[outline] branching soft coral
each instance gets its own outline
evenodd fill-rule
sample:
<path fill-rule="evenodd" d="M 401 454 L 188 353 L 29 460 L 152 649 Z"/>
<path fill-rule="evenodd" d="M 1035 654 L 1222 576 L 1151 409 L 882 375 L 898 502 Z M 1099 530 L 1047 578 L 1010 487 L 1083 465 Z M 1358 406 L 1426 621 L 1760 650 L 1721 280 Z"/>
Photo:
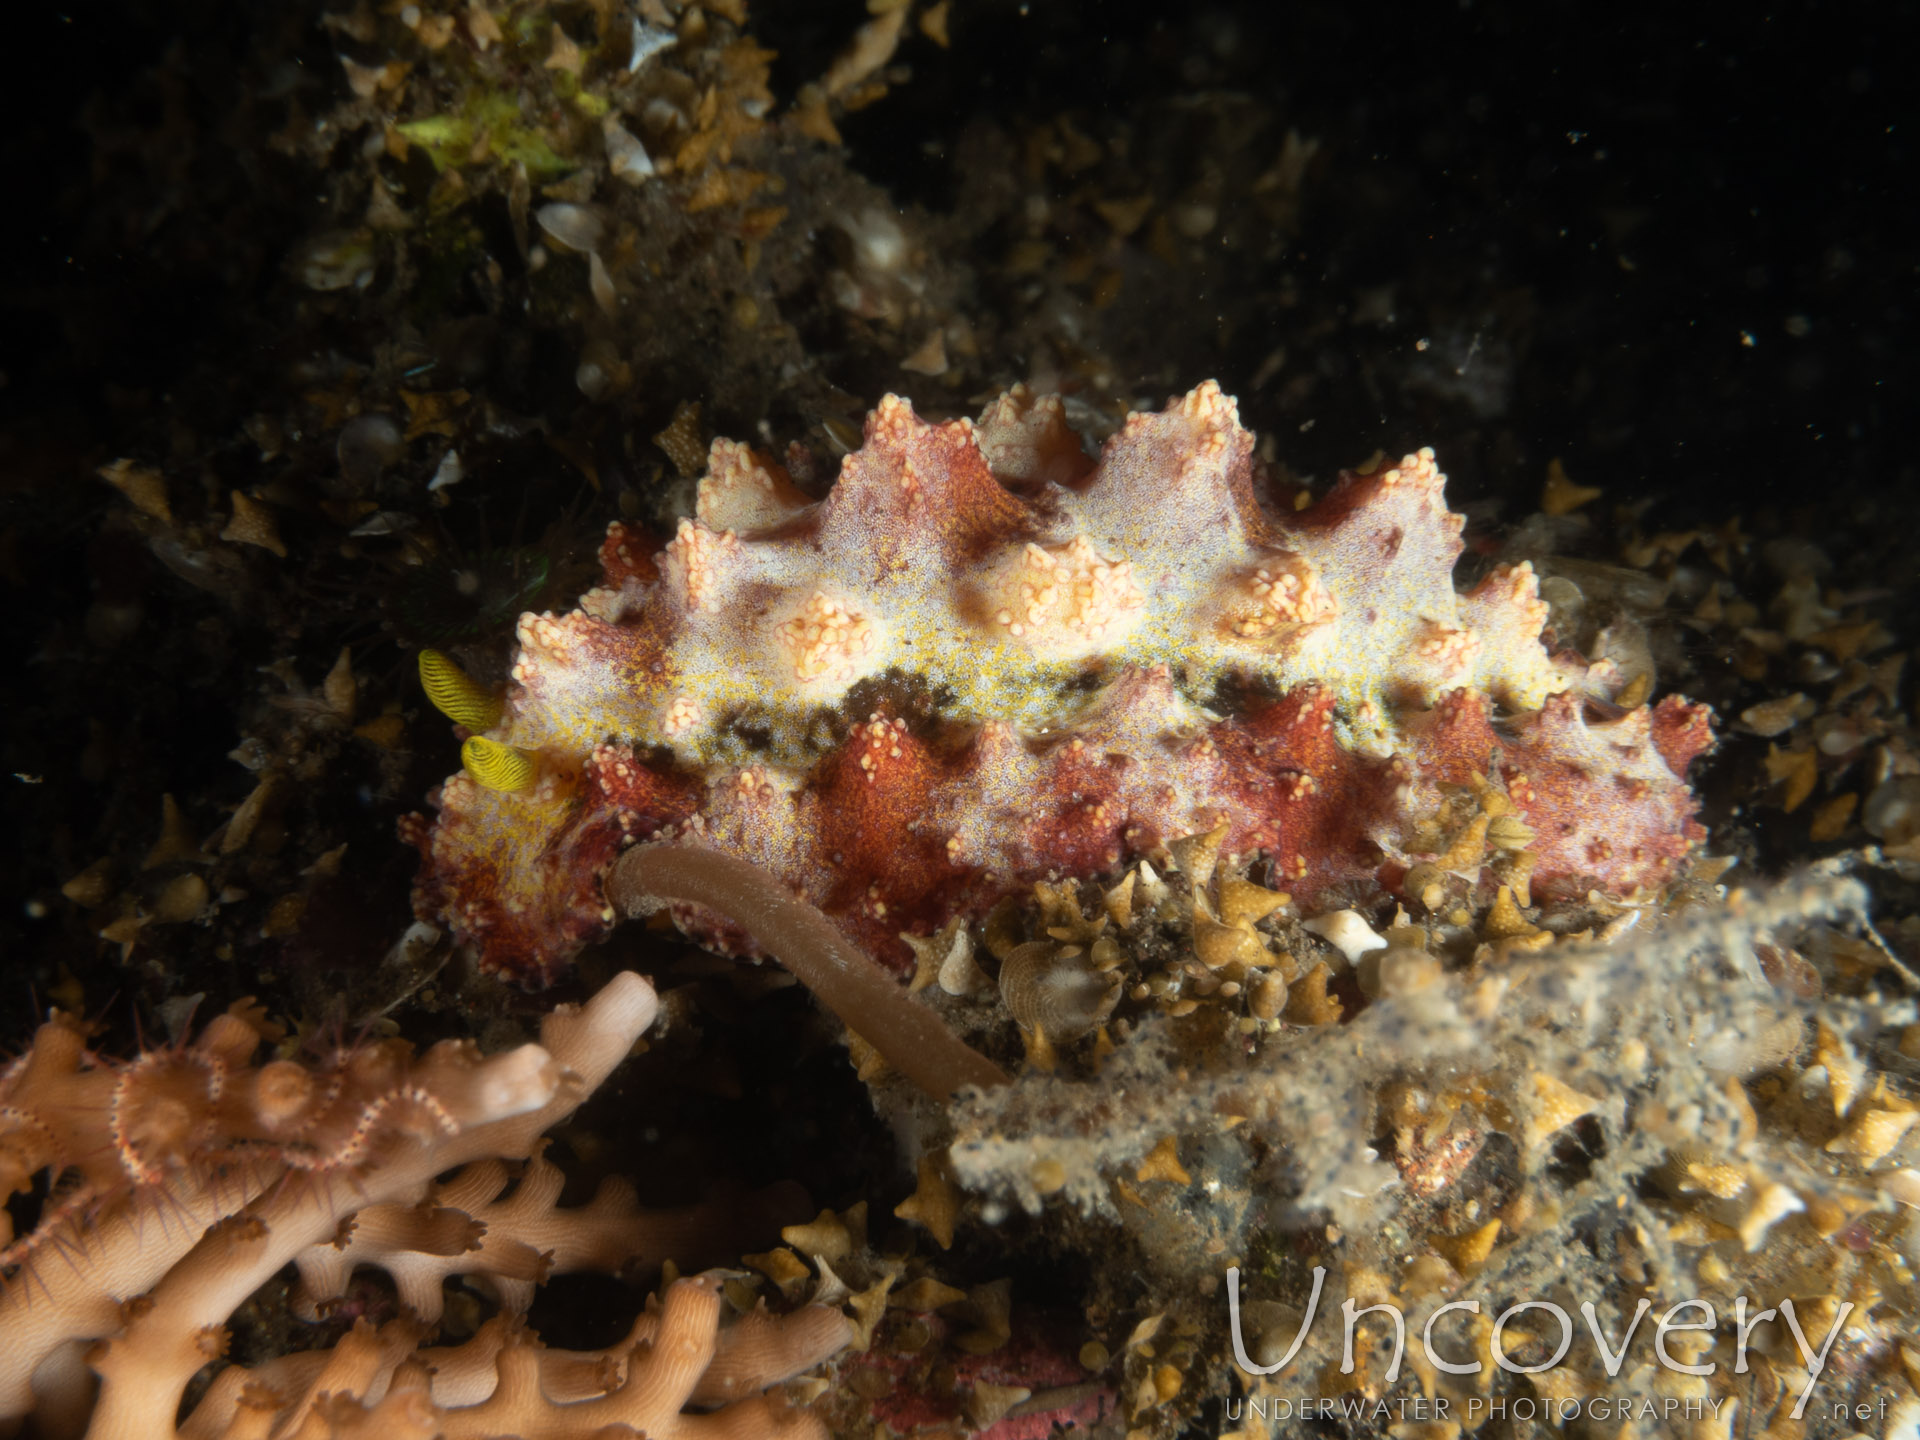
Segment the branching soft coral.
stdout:
<path fill-rule="evenodd" d="M 609 990 L 589 1013 L 556 1015 L 549 1025 L 567 1044 L 565 1055 L 534 1044 L 484 1060 L 472 1046 L 447 1042 L 415 1058 L 404 1044 L 383 1043 L 343 1052 L 313 1069 L 288 1060 L 252 1067 L 252 1053 L 273 1031 L 246 1001 L 216 1019 L 195 1042 L 114 1064 L 86 1050 L 80 1027 L 58 1015 L 41 1029 L 32 1048 L 12 1066 L 0 1091 L 0 1186 L 15 1195 L 46 1173 L 50 1196 L 46 1217 L 5 1254 L 13 1271 L 0 1287 L 0 1327 L 11 1342 L 0 1358 L 0 1418 L 27 1412 L 34 1369 L 62 1344 L 105 1337 L 122 1325 L 121 1305 L 158 1283 L 223 1223 L 305 1210 L 319 1231 L 296 1244 L 288 1226 L 275 1239 L 297 1248 L 332 1234 L 341 1219 L 371 1199 L 369 1176 L 431 1175 L 479 1155 L 520 1155 L 557 1116 L 569 1112 L 626 1051 L 601 1052 L 615 1033 L 639 1034 L 655 1013 L 651 989 L 638 979 Z M 232 1306 L 207 1322 L 217 1328 Z"/>
<path fill-rule="evenodd" d="M 180 1440 L 244 1440 L 270 1434 L 315 1440 L 378 1435 L 383 1440 L 461 1440 L 516 1436 L 529 1440 L 629 1433 L 667 1440 L 741 1436 L 816 1436 L 819 1424 L 766 1391 L 818 1363 L 845 1345 L 852 1327 L 837 1310 L 815 1305 L 776 1319 L 760 1309 L 721 1329 L 723 1302 L 716 1279 L 702 1276 L 676 1281 L 618 1345 L 597 1353 L 544 1350 L 515 1321 L 498 1317 L 461 1346 L 419 1350 L 419 1322 L 400 1319 L 378 1328 L 362 1321 L 331 1351 L 291 1355 L 250 1370 L 235 1366 L 221 1374 L 179 1433 Z M 684 1414 L 688 1407 L 722 1407 L 712 1414 Z"/>
<path fill-rule="evenodd" d="M 671 1211 L 642 1210 L 629 1183 L 618 1177 L 607 1177 L 587 1205 L 558 1207 L 565 1175 L 543 1157 L 544 1141 L 518 1178 L 499 1160 L 477 1161 L 435 1185 L 425 1203 L 368 1205 L 342 1224 L 334 1239 L 310 1247 L 294 1258 L 302 1282 L 295 1308 L 313 1319 L 343 1296 L 355 1268 L 372 1265 L 389 1273 L 402 1304 L 429 1324 L 440 1320 L 446 1278 L 472 1276 L 510 1312 L 525 1313 L 537 1284 L 554 1275 L 587 1271 L 654 1270 L 669 1258 L 682 1267 L 715 1263 L 810 1213 L 804 1188 L 788 1183 L 734 1200 L 712 1201 Z"/>
<path fill-rule="evenodd" d="M 116 1064 L 87 1052 L 78 1026 L 56 1016 L 0 1081 L 0 1181 L 15 1194 L 45 1173 L 52 1195 L 43 1221 L 6 1252 L 11 1269 L 0 1285 L 0 1423 L 32 1412 L 42 1432 L 147 1440 L 165 1434 L 196 1371 L 225 1352 L 227 1317 L 287 1263 L 298 1263 L 311 1298 L 334 1293 L 358 1260 L 386 1265 L 422 1316 L 437 1312 L 439 1277 L 482 1273 L 511 1310 L 550 1268 L 616 1266 L 637 1255 L 659 1256 L 688 1237 L 683 1216 L 654 1227 L 616 1190 L 575 1211 L 554 1209 L 553 1169 L 536 1160 L 520 1191 L 502 1200 L 503 1160 L 537 1156 L 541 1135 L 579 1105 L 629 1052 L 658 1009 L 650 984 L 623 973 L 584 1006 L 553 1011 L 538 1043 L 483 1059 L 471 1045 L 446 1042 L 417 1057 L 393 1043 L 344 1052 L 323 1066 L 248 1063 L 269 1027 L 244 1003 L 215 1021 L 195 1043 Z M 413 1355 L 422 1320 L 356 1336 L 322 1357 L 278 1361 L 311 1383 L 226 1381 L 232 1414 L 189 1417 L 182 1435 L 565 1435 L 625 1424 L 652 1434 L 771 1433 L 809 1424 L 757 1395 L 764 1384 L 802 1370 L 844 1343 L 846 1321 L 831 1310 L 757 1321 L 723 1345 L 712 1283 L 688 1280 L 670 1289 L 665 1311 L 596 1365 L 601 1385 L 546 1386 L 539 1352 L 516 1332 L 493 1345 L 491 1383 L 473 1354 L 445 1373 L 467 1375 L 463 1389 L 444 1388 Z M 682 1428 L 675 1415 L 694 1396 L 741 1403 Z M 407 1251 L 408 1231 L 429 1253 Z M 101 1383 L 91 1402 L 89 1364 Z"/>

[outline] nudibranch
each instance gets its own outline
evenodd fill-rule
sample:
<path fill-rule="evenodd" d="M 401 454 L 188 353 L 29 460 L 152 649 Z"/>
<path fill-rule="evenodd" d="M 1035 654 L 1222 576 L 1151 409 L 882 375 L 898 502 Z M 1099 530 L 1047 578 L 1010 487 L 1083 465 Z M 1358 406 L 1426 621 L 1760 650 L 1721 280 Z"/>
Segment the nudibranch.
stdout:
<path fill-rule="evenodd" d="M 922 934 L 1044 877 L 1094 877 L 1177 838 L 1227 825 L 1225 848 L 1304 902 L 1392 880 L 1398 846 L 1447 788 L 1496 778 L 1531 831 L 1535 895 L 1620 894 L 1663 884 L 1703 836 L 1684 774 L 1711 739 L 1709 712 L 1675 697 L 1628 709 L 1610 703 L 1619 675 L 1541 642 L 1547 613 L 1529 565 L 1499 566 L 1464 594 L 1452 585 L 1464 519 L 1446 510 L 1432 451 L 1348 473 L 1312 505 L 1271 497 L 1233 400 L 1210 381 L 1156 413 L 1133 413 L 1093 459 L 1066 423 L 1061 401 L 1015 388 L 974 420 L 926 423 L 898 396 L 883 399 L 825 499 L 811 502 L 776 461 L 739 443 L 715 441 L 692 516 L 660 550 L 617 523 L 602 547 L 603 581 L 568 614 L 524 614 L 503 704 L 431 656 L 422 676 L 466 729 L 465 767 L 438 790 L 438 817 L 405 822 L 423 857 L 414 903 L 422 918 L 446 924 L 488 970 L 538 986 L 615 922 L 601 880 L 623 848 L 662 837 L 747 858 L 825 912 L 869 953 L 904 963 L 903 934 Z M 744 944 L 710 916 L 682 909 L 675 918 L 713 944 Z"/>

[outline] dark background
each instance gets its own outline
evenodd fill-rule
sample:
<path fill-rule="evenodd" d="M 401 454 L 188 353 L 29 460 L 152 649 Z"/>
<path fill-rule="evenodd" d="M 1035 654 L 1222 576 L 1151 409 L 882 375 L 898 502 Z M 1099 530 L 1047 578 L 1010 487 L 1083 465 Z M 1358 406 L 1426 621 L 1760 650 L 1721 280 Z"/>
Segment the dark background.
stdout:
<path fill-rule="evenodd" d="M 1096 138 L 1126 131 L 1141 183 L 1163 197 L 1212 184 L 1224 220 L 1180 269 L 1146 267 L 1099 320 L 1099 343 L 1130 392 L 1157 399 L 1216 375 L 1296 475 L 1325 477 L 1375 450 L 1435 443 L 1452 478 L 1448 496 L 1492 536 L 1531 511 L 1550 458 L 1643 530 L 1740 521 L 1749 536 L 1813 538 L 1846 581 L 1887 592 L 1897 613 L 1915 600 L 1912 317 L 1916 274 L 1910 87 L 1899 57 L 1914 7 L 1607 7 L 1564 4 L 1140 6 L 953 2 L 949 51 L 911 34 L 897 58 L 912 76 L 843 124 L 846 164 L 925 218 L 947 264 L 976 274 L 972 305 L 1012 335 L 991 370 L 995 384 L 1022 377 L 1020 290 L 995 272 L 1018 227 L 999 210 L 1025 137 L 1063 117 Z M 12 13 L 4 172 L 11 194 L 0 295 L 0 575 L 13 645 L 0 757 L 6 807 L 0 940 L 24 994 L 63 966 L 113 968 L 113 951 L 60 898 L 59 885 L 105 850 L 136 857 L 151 840 L 157 795 L 200 796 L 199 824 L 246 794 L 229 758 L 261 665 L 286 653 L 286 614 L 309 596 L 221 615 L 101 519 L 122 501 L 91 473 L 120 454 L 194 468 L 244 449 L 237 422 L 273 397 L 294 312 L 283 260 L 300 238 L 334 222 L 313 171 L 263 141 L 296 96 L 317 111 L 343 84 L 319 5 L 179 0 L 174 3 L 20 7 Z M 357 826 L 355 895 L 368 919 L 340 944 L 375 954 L 403 917 L 411 860 L 390 838 L 395 807 L 343 794 L 331 802 Z M 772 50 L 779 101 L 824 69 L 866 13 L 855 3 L 757 3 L 749 27 Z M 1318 142 L 1291 228 L 1262 228 L 1235 192 L 1277 154 L 1289 129 Z M 332 594 L 297 644 L 302 671 L 315 679 L 361 616 Z M 104 601 L 145 607 L 131 643 L 90 642 L 84 618 Z M 564 338 L 548 336 L 547 388 L 522 400 L 579 406 Z M 449 766 L 443 736 L 399 791 L 415 798 Z M 663 424 L 676 396 L 663 387 L 655 414 L 621 418 L 643 435 Z M 1063 201 L 1049 224 L 1064 245 L 1088 222 Z M 851 359 L 835 379 L 866 403 L 877 397 Z M 365 349 L 366 336 L 320 331 L 300 344 Z M 829 372 L 853 348 L 818 332 Z"/>
<path fill-rule="evenodd" d="M 955 141 L 982 120 L 1012 128 L 1064 111 L 1161 118 L 1168 103 L 1224 90 L 1256 96 L 1321 145 L 1326 159 L 1284 268 L 1306 286 L 1335 293 L 1398 285 L 1393 328 L 1411 333 L 1504 295 L 1527 294 L 1530 346 L 1512 385 L 1511 421 L 1530 443 L 1567 456 L 1570 469 L 1643 494 L 1711 496 L 1717 507 L 1913 478 L 1898 431 L 1913 394 L 1912 101 L 1897 57 L 1915 7 L 1606 7 L 1565 4 L 1148 6 L 960 3 L 951 52 L 909 47 L 914 81 L 843 125 L 853 165 L 906 202 L 941 210 L 960 194 Z M 100 429 L 105 385 L 153 386 L 214 358 L 244 364 L 250 293 L 277 280 L 267 258 L 312 220 L 298 175 L 247 163 L 236 91 L 262 26 L 306 73 L 274 76 L 278 84 L 335 85 L 326 35 L 296 22 L 308 7 L 184 2 L 23 8 L 6 169 L 16 199 L 0 319 L 5 423 Z M 193 109 L 230 148 L 200 143 L 170 176 L 102 151 L 82 117 L 158 115 L 142 77 L 171 46 L 192 57 Z M 1181 300 L 1240 321 L 1224 354 L 1190 326 L 1173 361 L 1188 375 L 1244 381 L 1286 325 L 1260 306 L 1275 277 L 1252 259 Z M 864 12 L 856 4 L 758 4 L 750 26 L 775 51 L 777 95 L 821 71 Z M 1309 444 L 1345 460 L 1358 442 L 1325 417 Z M 1352 408 L 1397 420 L 1393 394 Z"/>

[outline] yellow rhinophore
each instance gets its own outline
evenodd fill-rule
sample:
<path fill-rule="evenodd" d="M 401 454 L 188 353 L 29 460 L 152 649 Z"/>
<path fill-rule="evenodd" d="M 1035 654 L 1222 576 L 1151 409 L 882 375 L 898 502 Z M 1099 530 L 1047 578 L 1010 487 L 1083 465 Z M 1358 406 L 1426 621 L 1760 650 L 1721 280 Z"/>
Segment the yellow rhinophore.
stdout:
<path fill-rule="evenodd" d="M 532 756 L 521 750 L 475 735 L 464 742 L 461 753 L 462 762 L 466 771 L 477 783 L 491 790 L 510 792 L 523 790 L 532 785 L 536 776 L 536 766 Z"/>
<path fill-rule="evenodd" d="M 498 724 L 503 712 L 502 700 L 469 677 L 448 655 L 433 649 L 423 649 L 419 655 L 419 671 L 422 687 L 433 705 L 451 720 L 475 732 L 490 729 Z"/>

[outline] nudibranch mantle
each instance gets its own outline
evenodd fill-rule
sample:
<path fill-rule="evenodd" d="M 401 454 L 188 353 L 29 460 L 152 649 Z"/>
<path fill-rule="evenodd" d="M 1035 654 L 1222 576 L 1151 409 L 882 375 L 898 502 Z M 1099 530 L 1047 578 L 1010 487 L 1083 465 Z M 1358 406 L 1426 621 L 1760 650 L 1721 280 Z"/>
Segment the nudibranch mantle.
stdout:
<path fill-rule="evenodd" d="M 1302 510 L 1268 509 L 1235 402 L 1210 381 L 1156 413 L 1133 413 L 1092 460 L 1057 400 L 1015 388 L 974 420 L 927 424 L 896 396 L 883 399 L 825 499 L 812 503 L 770 457 L 716 440 L 691 520 L 660 550 L 617 523 L 602 548 L 603 582 L 566 615 L 523 615 L 504 708 L 483 738 L 528 758 L 524 768 L 487 749 L 518 789 L 494 789 L 460 773 L 440 788 L 436 820 L 411 816 L 405 828 L 424 855 L 415 908 L 473 947 L 485 968 L 538 985 L 614 922 L 599 881 L 624 846 L 666 835 L 732 852 L 766 867 L 875 954 L 903 960 L 902 932 L 923 932 L 1041 877 L 1098 875 L 1167 841 L 1228 823 L 1228 852 L 1263 857 L 1296 898 L 1370 878 L 1442 787 L 1497 771 L 1533 831 L 1535 890 L 1618 893 L 1663 883 L 1701 836 L 1684 772 L 1711 738 L 1707 710 L 1673 698 L 1597 724 L 1587 712 L 1620 684 L 1611 668 L 1541 644 L 1546 613 L 1530 566 L 1499 566 L 1465 594 L 1452 586 L 1464 520 L 1446 510 L 1431 450 L 1341 480 Z M 735 939 L 695 914 L 679 916 L 713 943 Z"/>

